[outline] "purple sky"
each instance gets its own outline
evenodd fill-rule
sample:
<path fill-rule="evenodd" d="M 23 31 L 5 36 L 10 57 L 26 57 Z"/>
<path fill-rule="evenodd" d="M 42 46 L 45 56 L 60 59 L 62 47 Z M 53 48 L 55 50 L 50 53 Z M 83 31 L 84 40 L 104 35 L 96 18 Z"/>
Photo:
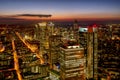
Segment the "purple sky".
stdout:
<path fill-rule="evenodd" d="M 14 16 L 14 15 L 31 14 L 50 14 L 53 16 L 50 18 L 55 19 L 87 19 L 120 19 L 120 0 L 0 0 L 0 18 L 11 18 L 28 19 L 40 19 L 40 18 L 36 16 L 37 17 L 27 16 Z"/>

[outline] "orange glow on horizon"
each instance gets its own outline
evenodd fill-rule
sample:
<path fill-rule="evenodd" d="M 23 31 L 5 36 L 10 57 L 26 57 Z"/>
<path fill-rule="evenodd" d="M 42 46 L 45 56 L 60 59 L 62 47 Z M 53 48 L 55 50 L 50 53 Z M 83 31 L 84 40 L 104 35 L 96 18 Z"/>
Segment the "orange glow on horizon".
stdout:
<path fill-rule="evenodd" d="M 85 20 L 120 20 L 120 15 L 118 14 L 114 15 L 110 14 L 75 14 L 71 15 L 67 14 L 58 14 L 60 15 L 55 15 L 54 17 L 54 15 L 51 17 L 40 17 L 26 16 L 18 16 L 14 17 L 14 18 L 26 20 L 50 20 L 63 21 L 70 21 L 75 19 L 84 21 Z"/>

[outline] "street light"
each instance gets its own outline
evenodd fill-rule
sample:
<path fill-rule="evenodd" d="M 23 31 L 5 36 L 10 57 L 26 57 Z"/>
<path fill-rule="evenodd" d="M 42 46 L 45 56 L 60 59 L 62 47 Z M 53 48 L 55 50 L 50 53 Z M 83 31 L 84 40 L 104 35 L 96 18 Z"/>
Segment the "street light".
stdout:
<path fill-rule="evenodd" d="M 5 49 L 5 47 L 2 43 L 1 41 L 0 44 L 0 52 L 3 52 Z"/>

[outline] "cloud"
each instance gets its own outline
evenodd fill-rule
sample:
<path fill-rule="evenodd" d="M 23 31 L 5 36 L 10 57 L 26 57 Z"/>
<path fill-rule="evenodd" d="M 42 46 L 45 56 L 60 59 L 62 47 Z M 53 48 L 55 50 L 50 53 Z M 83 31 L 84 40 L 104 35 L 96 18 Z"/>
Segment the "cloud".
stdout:
<path fill-rule="evenodd" d="M 17 14 L 13 15 L 0 15 L 0 22 L 13 21 L 20 21 L 27 20 L 27 18 L 24 17 L 29 17 L 28 19 L 29 21 L 30 16 L 31 18 L 35 17 L 42 18 L 43 17 L 48 18 L 46 17 L 51 17 L 53 15 L 47 14 Z"/>
<path fill-rule="evenodd" d="M 53 15 L 49 14 L 16 14 L 14 15 L 0 15 L 0 19 L 5 18 L 3 19 L 7 18 L 5 19 L 11 19 L 11 18 L 15 19 L 19 17 L 41 17 L 39 18 L 46 17 L 51 17 Z"/>
<path fill-rule="evenodd" d="M 19 14 L 15 16 L 20 16 L 33 17 L 51 17 L 53 15 L 47 14 L 49 15 L 41 14 Z"/>
<path fill-rule="evenodd" d="M 9 17 L 0 17 L 0 21 L 3 20 L 1 21 L 8 20 L 23 20 L 25 19 L 21 19 Z"/>
<path fill-rule="evenodd" d="M 26 20 L 22 19 L 21 19 L 13 17 L 1 17 L 0 15 L 0 24 L 13 24 L 17 22 L 22 22 Z"/>
<path fill-rule="evenodd" d="M 15 15 L 0 15 L 0 25 L 1 23 L 16 23 L 17 22 L 18 23 L 18 22 L 28 22 L 30 20 L 34 18 L 36 19 L 36 18 L 39 18 L 38 21 L 40 18 L 47 18 L 53 16 L 49 14 L 46 15 L 46 14 L 15 14 Z M 35 17 L 37 17 L 35 18 Z"/>

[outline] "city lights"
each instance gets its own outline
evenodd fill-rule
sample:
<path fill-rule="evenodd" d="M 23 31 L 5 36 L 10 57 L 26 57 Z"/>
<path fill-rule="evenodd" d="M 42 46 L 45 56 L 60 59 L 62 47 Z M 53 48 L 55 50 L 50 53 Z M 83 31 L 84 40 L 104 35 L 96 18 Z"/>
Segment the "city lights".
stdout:
<path fill-rule="evenodd" d="M 0 3 L 0 80 L 120 80 L 120 34 L 120 0 L 1 0 Z"/>

